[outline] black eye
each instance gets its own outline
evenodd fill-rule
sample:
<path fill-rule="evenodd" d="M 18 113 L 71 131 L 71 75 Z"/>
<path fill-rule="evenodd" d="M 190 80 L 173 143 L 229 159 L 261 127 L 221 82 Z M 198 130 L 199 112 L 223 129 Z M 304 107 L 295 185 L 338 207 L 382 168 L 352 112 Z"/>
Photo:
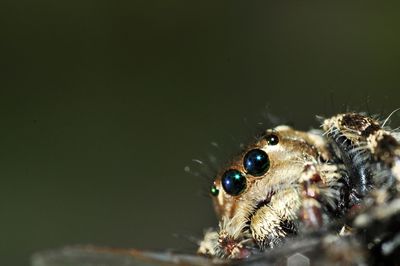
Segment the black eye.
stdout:
<path fill-rule="evenodd" d="M 259 176 L 264 174 L 269 169 L 270 163 L 267 153 L 262 150 L 258 149 L 253 149 L 248 152 L 245 156 L 243 162 L 245 170 L 250 174 L 254 176 Z"/>
<path fill-rule="evenodd" d="M 222 177 L 222 184 L 223 188 L 227 194 L 234 196 L 236 196 L 240 194 L 245 190 L 246 186 L 246 179 L 245 177 L 240 171 L 231 169 L 225 172 Z"/>
<path fill-rule="evenodd" d="M 212 196 L 218 196 L 219 192 L 219 189 L 214 185 L 212 185 L 210 189 L 210 192 Z"/>
<path fill-rule="evenodd" d="M 268 145 L 277 145 L 279 143 L 279 139 L 277 135 L 274 134 L 270 134 L 266 136 L 266 138 Z"/>

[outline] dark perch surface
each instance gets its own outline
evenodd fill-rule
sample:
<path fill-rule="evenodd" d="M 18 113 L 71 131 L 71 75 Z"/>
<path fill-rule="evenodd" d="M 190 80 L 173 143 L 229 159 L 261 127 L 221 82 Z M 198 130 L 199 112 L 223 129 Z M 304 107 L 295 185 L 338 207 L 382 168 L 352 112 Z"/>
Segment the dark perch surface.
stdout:
<path fill-rule="evenodd" d="M 32 266 L 92 266 L 97 265 L 105 266 L 158 265 L 228 265 L 248 265 L 252 266 L 261 265 L 308 265 L 312 264 L 319 265 L 333 265 L 333 261 L 328 260 L 321 248 L 321 241 L 319 236 L 315 236 L 314 238 L 310 238 L 292 241 L 285 246 L 281 248 L 270 251 L 258 256 L 254 256 L 249 259 L 245 260 L 230 261 L 226 260 L 216 260 L 189 254 L 180 254 L 168 252 L 150 252 L 134 250 L 122 250 L 91 247 L 68 247 L 56 250 L 40 252 L 34 255 L 32 259 Z"/>

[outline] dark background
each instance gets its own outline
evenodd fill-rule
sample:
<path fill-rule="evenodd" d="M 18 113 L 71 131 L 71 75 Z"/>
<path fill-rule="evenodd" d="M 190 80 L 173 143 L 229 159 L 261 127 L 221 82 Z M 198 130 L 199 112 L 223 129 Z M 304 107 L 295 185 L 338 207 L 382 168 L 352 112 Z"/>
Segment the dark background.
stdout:
<path fill-rule="evenodd" d="M 33 251 L 80 243 L 106 246 L 189 250 L 194 247 L 187 238 L 200 238 L 204 228 L 217 225 L 210 202 L 206 195 L 209 182 L 182 171 L 192 158 L 206 159 L 208 154 L 218 155 L 220 159 L 234 151 L 241 139 L 249 137 L 254 130 L 256 122 L 265 122 L 265 114 L 272 114 L 303 129 L 318 127 L 315 114 L 329 115 L 346 110 L 361 110 L 386 116 L 400 105 L 400 60 L 399 8 L 384 2 L 371 3 L 356 1 L 350 3 L 306 2 L 235 3 L 231 1 L 196 2 L 188 1 L 58 1 L 4 0 L 0 7 L 0 265 L 26 265 Z M 216 140 L 221 146 L 219 153 L 208 144 Z"/>

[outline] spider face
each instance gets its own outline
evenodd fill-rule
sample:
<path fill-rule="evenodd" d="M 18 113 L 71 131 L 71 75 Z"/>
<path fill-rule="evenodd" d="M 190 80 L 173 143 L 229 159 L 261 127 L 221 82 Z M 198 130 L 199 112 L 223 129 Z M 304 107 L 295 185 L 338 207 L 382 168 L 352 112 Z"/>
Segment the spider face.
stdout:
<path fill-rule="evenodd" d="M 295 130 L 287 126 L 281 126 L 265 131 L 264 135 L 257 141 L 248 145 L 246 149 L 229 163 L 217 176 L 211 188 L 211 194 L 220 223 L 218 231 L 209 231 L 200 245 L 198 252 L 206 255 L 227 258 L 243 258 L 262 251 L 279 246 L 289 237 L 293 237 L 328 228 L 336 228 L 337 232 L 342 228 L 348 228 L 349 212 L 354 218 L 354 209 L 366 209 L 364 199 L 371 197 L 383 183 L 388 191 L 388 184 L 395 184 L 399 180 L 400 156 L 400 147 L 395 136 L 381 127 L 378 121 L 360 114 L 350 113 L 340 115 L 324 120 L 323 131 L 304 132 Z M 384 170 L 378 173 L 377 169 Z M 336 226 L 332 226 L 333 220 Z"/>
<path fill-rule="evenodd" d="M 247 246 L 253 248 L 257 246 L 264 248 L 276 246 L 282 237 L 296 233 L 298 212 L 300 211 L 302 199 L 301 181 L 300 176 L 304 172 L 306 163 L 316 163 L 322 158 L 329 156 L 326 147 L 320 146 L 323 142 L 321 136 L 314 134 L 297 131 L 287 126 L 280 126 L 272 130 L 267 130 L 260 140 L 250 145 L 221 172 L 215 180 L 211 191 L 219 190 L 218 194 L 212 193 L 216 211 L 223 225 L 221 227 L 222 235 L 239 241 L 248 240 Z M 316 181 L 324 183 L 329 176 L 324 174 L 323 179 L 319 177 Z M 227 242 L 222 236 L 221 242 Z M 310 191 L 311 194 L 317 191 Z"/>

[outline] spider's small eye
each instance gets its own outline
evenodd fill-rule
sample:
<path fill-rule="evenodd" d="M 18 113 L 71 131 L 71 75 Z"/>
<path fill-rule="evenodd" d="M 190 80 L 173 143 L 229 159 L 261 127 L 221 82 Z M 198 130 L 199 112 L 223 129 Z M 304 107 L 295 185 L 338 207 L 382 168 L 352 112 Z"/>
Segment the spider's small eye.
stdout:
<path fill-rule="evenodd" d="M 254 176 L 258 176 L 262 175 L 266 172 L 268 171 L 270 164 L 269 158 L 266 152 L 260 149 L 254 149 L 247 152 L 247 153 L 244 158 L 243 162 L 245 170 L 250 174 Z"/>
<path fill-rule="evenodd" d="M 247 181 L 245 177 L 240 171 L 236 170 L 230 169 L 223 174 L 222 179 L 222 184 L 223 188 L 227 194 L 234 196 L 236 196 L 240 194 L 245 190 Z"/>
<path fill-rule="evenodd" d="M 212 185 L 210 189 L 210 191 L 211 195 L 216 197 L 216 195 L 217 197 L 219 193 L 219 189 L 214 185 Z"/>
<path fill-rule="evenodd" d="M 277 145 L 279 143 L 279 139 L 277 135 L 273 134 L 268 134 L 266 137 L 266 138 L 268 145 Z"/>

